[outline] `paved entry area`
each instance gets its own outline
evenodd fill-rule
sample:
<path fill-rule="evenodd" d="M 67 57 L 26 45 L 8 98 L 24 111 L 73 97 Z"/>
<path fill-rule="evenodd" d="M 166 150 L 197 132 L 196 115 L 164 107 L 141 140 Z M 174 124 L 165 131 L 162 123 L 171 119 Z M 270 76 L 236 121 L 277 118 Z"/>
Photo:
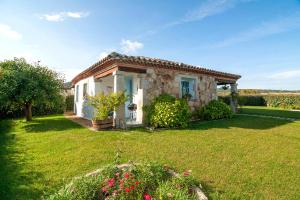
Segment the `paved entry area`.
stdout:
<path fill-rule="evenodd" d="M 91 121 L 77 116 L 73 113 L 71 112 L 67 112 L 63 114 L 65 115 L 64 116 L 70 120 L 78 124 L 91 130 L 96 131 L 92 128 L 92 124 Z"/>

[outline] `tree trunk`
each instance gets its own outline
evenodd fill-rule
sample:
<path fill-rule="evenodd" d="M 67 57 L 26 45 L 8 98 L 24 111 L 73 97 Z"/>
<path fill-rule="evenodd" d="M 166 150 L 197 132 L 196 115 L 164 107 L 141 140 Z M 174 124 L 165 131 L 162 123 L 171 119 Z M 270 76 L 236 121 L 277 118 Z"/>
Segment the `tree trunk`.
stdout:
<path fill-rule="evenodd" d="M 31 121 L 32 119 L 32 104 L 30 103 L 26 103 L 25 106 L 25 113 L 26 121 Z"/>

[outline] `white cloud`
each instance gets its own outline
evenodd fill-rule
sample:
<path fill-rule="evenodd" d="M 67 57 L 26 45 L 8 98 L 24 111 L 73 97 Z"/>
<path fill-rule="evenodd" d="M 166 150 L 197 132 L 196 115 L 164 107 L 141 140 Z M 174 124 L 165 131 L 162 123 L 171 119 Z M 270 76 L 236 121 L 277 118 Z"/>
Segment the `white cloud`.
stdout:
<path fill-rule="evenodd" d="M 67 12 L 66 15 L 73 18 L 80 18 L 84 17 L 88 15 L 88 13 L 80 12 Z"/>
<path fill-rule="evenodd" d="M 86 17 L 90 14 L 87 12 L 58 12 L 60 13 L 45 14 L 39 17 L 41 18 L 39 19 L 43 19 L 48 21 L 55 22 L 63 21 L 67 18 L 73 18 L 77 19 L 85 17 Z"/>
<path fill-rule="evenodd" d="M 280 33 L 289 31 L 293 29 L 300 28 L 300 16 L 289 16 L 291 17 L 282 18 L 275 21 L 272 21 L 263 23 L 259 26 L 244 32 L 242 32 L 234 37 L 228 38 L 212 46 L 215 47 L 222 47 L 232 45 L 238 43 L 245 42 L 261 38 Z"/>
<path fill-rule="evenodd" d="M 44 20 L 55 22 L 62 21 L 64 20 L 62 15 L 60 14 L 46 14 L 42 16 L 41 19 L 46 19 Z"/>
<path fill-rule="evenodd" d="M 288 79 L 300 78 L 300 70 L 291 70 L 289 71 L 285 71 L 277 73 L 275 73 L 268 77 L 268 78 L 273 79 L 279 80 Z"/>
<path fill-rule="evenodd" d="M 125 40 L 123 39 L 120 44 L 121 46 L 121 50 L 125 53 L 134 53 L 139 49 L 140 49 L 144 47 L 143 43 L 137 41 Z"/>
<path fill-rule="evenodd" d="M 14 30 L 9 26 L 5 24 L 0 24 L 0 36 L 1 36 L 14 40 L 20 40 L 22 37 L 22 35 L 16 31 Z"/>

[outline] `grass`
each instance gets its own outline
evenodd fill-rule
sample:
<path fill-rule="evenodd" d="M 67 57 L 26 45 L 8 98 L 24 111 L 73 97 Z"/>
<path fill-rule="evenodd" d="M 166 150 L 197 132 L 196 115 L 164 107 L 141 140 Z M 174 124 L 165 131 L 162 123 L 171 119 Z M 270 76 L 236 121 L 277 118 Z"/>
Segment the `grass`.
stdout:
<path fill-rule="evenodd" d="M 155 160 L 175 167 L 180 171 L 191 169 L 194 176 L 202 182 L 209 197 L 215 199 L 300 199 L 300 122 L 294 122 L 276 119 L 262 118 L 257 118 L 249 116 L 237 116 L 232 119 L 197 123 L 185 130 L 164 130 L 153 132 L 148 132 L 142 129 L 138 129 L 126 131 L 111 131 L 93 132 L 74 123 L 61 116 L 49 116 L 34 119 L 34 121 L 27 123 L 22 120 L 6 121 L 0 121 L 0 199 L 39 199 L 43 195 L 56 190 L 69 181 L 72 177 L 85 174 L 113 161 L 117 147 L 122 150 L 122 162 L 130 160 L 138 161 L 147 160 Z"/>
<path fill-rule="evenodd" d="M 278 117 L 291 118 L 300 119 L 300 113 L 299 111 L 295 111 L 285 110 L 278 108 L 267 107 L 259 106 L 244 106 L 241 108 L 239 108 L 240 113 L 247 114 L 254 114 L 259 115 L 274 116 Z"/>

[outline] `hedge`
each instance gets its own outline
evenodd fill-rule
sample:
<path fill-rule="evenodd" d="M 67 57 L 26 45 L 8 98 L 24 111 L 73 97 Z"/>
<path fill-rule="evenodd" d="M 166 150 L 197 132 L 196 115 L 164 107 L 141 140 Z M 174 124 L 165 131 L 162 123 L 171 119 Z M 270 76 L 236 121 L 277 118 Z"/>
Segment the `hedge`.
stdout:
<path fill-rule="evenodd" d="M 65 100 L 63 96 L 60 97 L 60 98 L 54 101 L 49 105 L 43 104 L 33 105 L 32 110 L 32 112 L 33 116 L 37 116 L 53 114 L 61 114 L 64 112 L 65 108 Z M 14 109 L 14 110 L 2 108 L 1 110 L 0 108 L 0 119 L 15 118 L 25 117 L 25 112 L 23 108 Z"/>
<path fill-rule="evenodd" d="M 238 104 L 241 106 L 266 106 L 279 108 L 290 109 L 300 109 L 300 95 L 294 95 L 290 94 L 286 95 L 282 94 L 272 94 L 268 95 L 242 95 L 238 96 Z M 230 103 L 230 96 L 219 96 L 219 99 L 229 105 Z"/>
<path fill-rule="evenodd" d="M 74 109 L 74 95 L 70 95 L 66 97 L 66 111 L 73 111 Z"/>

